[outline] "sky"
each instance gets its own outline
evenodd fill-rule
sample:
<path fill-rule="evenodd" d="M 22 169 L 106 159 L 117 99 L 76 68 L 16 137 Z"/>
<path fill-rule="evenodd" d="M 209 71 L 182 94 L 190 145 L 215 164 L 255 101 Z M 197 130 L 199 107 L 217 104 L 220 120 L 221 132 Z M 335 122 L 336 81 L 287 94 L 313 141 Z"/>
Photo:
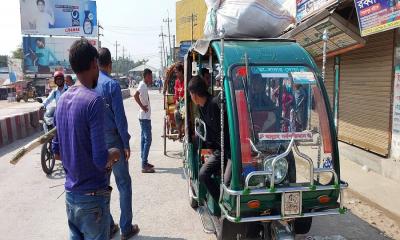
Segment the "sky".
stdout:
<path fill-rule="evenodd" d="M 98 19 L 104 28 L 103 35 L 105 36 L 100 38 L 103 47 L 108 47 L 115 58 L 115 42 L 118 41 L 118 56 L 122 56 L 124 48 L 126 57 L 130 56 L 133 60 L 149 59 L 149 65 L 158 68 L 160 65 L 160 45 L 161 39 L 159 36 L 161 32 L 161 25 L 164 29 L 164 33 L 167 33 L 167 24 L 163 22 L 163 19 L 167 19 L 168 15 L 172 20 L 170 27 L 171 35 L 175 34 L 175 4 L 176 0 L 97 0 L 97 7 Z M 0 55 L 10 55 L 22 42 L 22 37 L 21 33 L 19 0 L 9 0 L 6 4 L 2 4 L 2 14 L 0 14 L 0 32 L 2 33 L 0 39 Z"/>

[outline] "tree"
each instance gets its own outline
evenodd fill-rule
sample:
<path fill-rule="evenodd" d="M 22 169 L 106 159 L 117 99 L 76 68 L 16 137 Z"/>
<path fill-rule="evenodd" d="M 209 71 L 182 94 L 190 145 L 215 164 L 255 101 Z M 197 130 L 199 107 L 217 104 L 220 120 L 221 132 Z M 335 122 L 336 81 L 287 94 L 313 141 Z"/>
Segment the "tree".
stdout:
<path fill-rule="evenodd" d="M 23 59 L 24 57 L 24 55 L 23 50 L 21 46 L 19 46 L 16 50 L 12 51 L 12 57 L 18 59 Z"/>

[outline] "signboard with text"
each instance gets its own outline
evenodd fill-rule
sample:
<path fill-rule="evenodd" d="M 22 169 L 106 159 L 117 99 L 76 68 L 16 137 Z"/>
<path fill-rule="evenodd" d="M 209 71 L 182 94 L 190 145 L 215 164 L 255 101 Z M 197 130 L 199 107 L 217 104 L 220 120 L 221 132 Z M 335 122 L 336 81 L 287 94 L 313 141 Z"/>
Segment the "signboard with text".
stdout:
<path fill-rule="evenodd" d="M 337 0 L 296 0 L 296 18 L 298 22 L 308 17 L 309 17 L 322 10 L 337 2 Z"/>
<path fill-rule="evenodd" d="M 398 0 L 355 0 L 355 5 L 357 12 L 359 25 L 361 36 L 365 36 L 381 32 L 400 27 L 400 3 L 398 3 Z"/>
<path fill-rule="evenodd" d="M 21 30 L 22 34 L 31 35 L 49 35 L 76 36 L 93 37 L 97 36 L 97 16 L 96 1 L 86 0 L 20 0 L 21 20 Z"/>

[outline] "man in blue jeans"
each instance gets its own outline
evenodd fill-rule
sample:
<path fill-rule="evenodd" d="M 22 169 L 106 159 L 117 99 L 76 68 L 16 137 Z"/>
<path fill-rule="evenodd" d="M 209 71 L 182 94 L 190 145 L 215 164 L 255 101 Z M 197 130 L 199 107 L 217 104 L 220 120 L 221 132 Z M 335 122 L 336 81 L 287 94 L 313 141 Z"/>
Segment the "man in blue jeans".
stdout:
<path fill-rule="evenodd" d="M 139 232 L 139 227 L 136 225 L 132 225 L 132 193 L 131 178 L 129 172 L 129 166 L 128 161 L 130 157 L 130 148 L 129 144 L 130 136 L 128 132 L 128 126 L 124 108 L 121 90 L 119 83 L 111 78 L 110 77 L 112 70 L 112 60 L 110 51 L 106 48 L 99 48 L 99 59 L 98 59 L 100 70 L 98 84 L 95 90 L 101 97 L 102 95 L 105 105 L 105 140 L 108 148 L 116 148 L 120 150 L 121 156 L 118 162 L 114 165 L 112 169 L 120 195 L 120 207 L 121 213 L 120 217 L 121 237 L 122 240 L 127 239 L 135 235 Z M 118 228 L 111 215 L 111 237 L 118 232 Z"/>
<path fill-rule="evenodd" d="M 140 108 L 139 113 L 139 120 L 141 128 L 141 149 L 142 169 L 142 173 L 155 173 L 154 166 L 148 162 L 148 157 L 151 144 L 152 140 L 151 123 L 151 109 L 148 91 L 148 86 L 152 86 L 153 80 L 152 71 L 149 69 L 145 69 L 143 74 L 144 80 L 140 82 L 136 92 L 135 91 L 134 97 Z"/>
<path fill-rule="evenodd" d="M 101 97 L 93 90 L 97 84 L 99 72 L 97 60 L 99 52 L 85 39 L 81 39 L 74 42 L 70 49 L 69 60 L 73 71 L 77 74 L 78 80 L 77 84 L 64 93 L 59 99 L 56 112 L 57 135 L 52 142 L 56 160 L 61 158 L 66 175 L 65 189 L 66 193 L 66 208 L 70 233 L 70 240 L 108 240 L 110 236 L 110 205 L 111 187 L 109 187 L 109 171 L 120 156 L 119 150 L 114 148 L 107 149 L 104 139 L 104 103 Z"/>

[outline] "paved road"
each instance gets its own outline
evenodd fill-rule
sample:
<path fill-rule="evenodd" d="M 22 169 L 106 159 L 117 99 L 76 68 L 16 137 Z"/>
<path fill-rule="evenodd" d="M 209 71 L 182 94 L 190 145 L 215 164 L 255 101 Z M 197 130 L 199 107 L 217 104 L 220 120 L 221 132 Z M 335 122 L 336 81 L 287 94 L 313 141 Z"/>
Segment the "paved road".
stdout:
<path fill-rule="evenodd" d="M 138 239 L 145 240 L 202 240 L 215 239 L 213 235 L 208 235 L 203 232 L 199 215 L 188 206 L 185 180 L 182 172 L 180 155 L 181 144 L 168 142 L 169 158 L 162 155 L 162 99 L 158 92 L 152 91 L 151 96 L 153 115 L 153 145 L 151 150 L 150 159 L 157 169 L 157 173 L 148 175 L 140 173 L 139 150 L 139 126 L 137 118 L 137 107 L 131 98 L 125 101 L 130 130 L 133 139 L 131 143 L 132 155 L 130 169 L 133 176 L 134 212 L 135 221 L 139 224 L 142 230 Z M 68 234 L 67 229 L 63 189 L 64 175 L 59 164 L 57 171 L 50 177 L 46 177 L 41 170 L 39 159 L 40 155 L 40 148 L 36 149 L 27 156 L 16 166 L 12 166 L 8 162 L 16 148 L 32 140 L 35 136 L 19 141 L 0 149 L 0 240 L 17 239 L 39 239 L 43 240 L 66 239 Z M 307 236 L 298 236 L 298 239 L 387 239 L 376 229 L 355 215 L 349 214 L 345 216 L 319 218 L 313 226 L 311 233 Z M 118 194 L 116 190 L 112 197 L 111 209 L 117 220 L 119 215 Z M 119 239 L 118 235 L 113 239 Z"/>
<path fill-rule="evenodd" d="M 0 101 L 0 110 L 1 108 L 0 114 L 0 118 L 4 117 L 18 114 L 25 113 L 39 109 L 41 105 L 40 103 L 36 102 L 31 99 L 28 99 L 30 100 L 26 103 L 23 101 L 19 102 L 10 102 L 3 100 Z"/>

